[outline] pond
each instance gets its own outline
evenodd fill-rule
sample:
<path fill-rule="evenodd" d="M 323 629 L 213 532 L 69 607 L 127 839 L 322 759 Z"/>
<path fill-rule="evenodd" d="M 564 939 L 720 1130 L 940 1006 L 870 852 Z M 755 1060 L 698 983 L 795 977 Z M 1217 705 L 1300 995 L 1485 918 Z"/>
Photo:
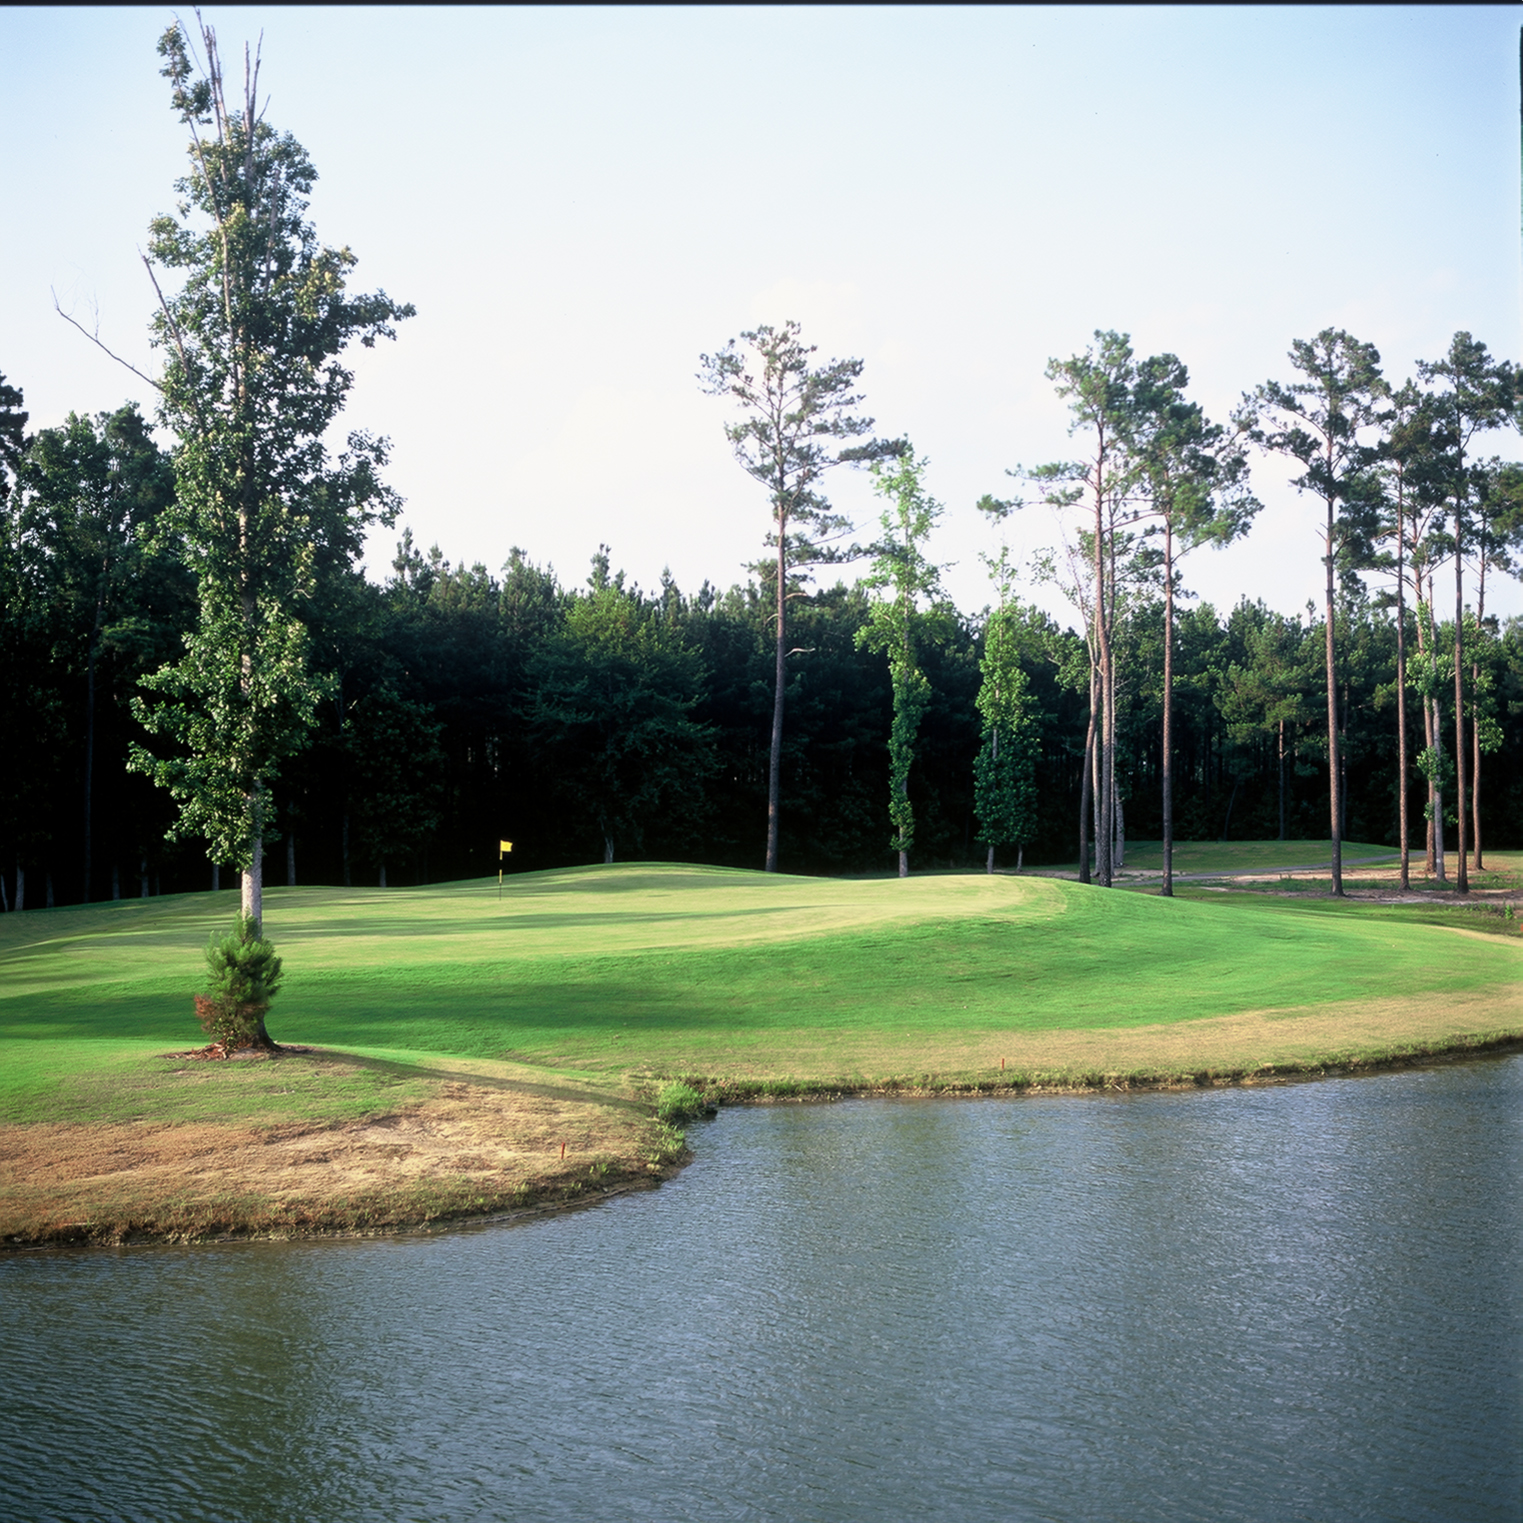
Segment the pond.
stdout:
<path fill-rule="evenodd" d="M 504 1519 L 1091 1520 L 1517 1520 L 1523 1513 L 1523 1055 L 1387 1075 L 1204 1093 L 1012 1100 L 875 1100 L 734 1110 L 695 1130 L 696 1163 L 662 1188 L 553 1219 L 391 1240 L 34 1253 L 0 1259 L 0 1517 L 270 1523 Z"/>

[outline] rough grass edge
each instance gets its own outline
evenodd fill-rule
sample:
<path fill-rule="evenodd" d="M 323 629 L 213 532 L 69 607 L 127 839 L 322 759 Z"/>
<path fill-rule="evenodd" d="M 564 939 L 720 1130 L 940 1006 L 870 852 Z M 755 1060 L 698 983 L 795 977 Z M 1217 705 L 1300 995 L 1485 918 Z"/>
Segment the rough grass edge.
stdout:
<path fill-rule="evenodd" d="M 991 1075 L 963 1071 L 943 1074 L 932 1071 L 869 1078 L 862 1076 L 809 1079 L 782 1077 L 753 1079 L 685 1073 L 673 1079 L 701 1096 L 707 1106 L 839 1099 L 848 1097 L 966 1095 L 1008 1096 L 1212 1088 L 1380 1072 L 1436 1064 L 1523 1049 L 1523 1028 L 1458 1034 L 1439 1039 L 1332 1050 L 1312 1058 L 1254 1064 L 1179 1068 L 1148 1066 L 1116 1071 L 1095 1069 L 1007 1070 Z"/>
<path fill-rule="evenodd" d="M 298 1198 L 275 1202 L 254 1194 L 233 1194 L 197 1201 L 167 1201 L 158 1206 L 134 1205 L 89 1221 L 50 1221 L 0 1238 L 0 1251 L 77 1246 L 110 1247 L 380 1236 L 522 1219 L 592 1204 L 617 1195 L 650 1188 L 671 1177 L 692 1158 L 681 1132 L 659 1124 L 641 1161 L 598 1156 L 579 1174 L 533 1177 L 496 1190 L 478 1180 L 461 1178 L 414 1181 L 399 1189 L 366 1191 L 323 1199 Z"/>

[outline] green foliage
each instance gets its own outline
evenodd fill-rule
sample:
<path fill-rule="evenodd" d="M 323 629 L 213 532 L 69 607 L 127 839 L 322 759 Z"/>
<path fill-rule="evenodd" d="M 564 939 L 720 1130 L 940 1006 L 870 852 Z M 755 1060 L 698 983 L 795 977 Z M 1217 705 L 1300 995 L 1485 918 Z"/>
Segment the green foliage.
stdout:
<path fill-rule="evenodd" d="M 670 619 L 608 575 L 606 553 L 596 562 L 589 592 L 568 599 L 563 625 L 529 657 L 534 689 L 529 725 L 555 790 L 572 817 L 593 824 L 606 861 L 612 861 L 619 842 L 638 851 L 654 819 L 668 814 L 697 823 L 703 812 L 702 784 L 714 767 L 712 730 L 692 717 L 703 691 L 703 662 Z"/>
<path fill-rule="evenodd" d="M 870 572 L 862 585 L 880 594 L 872 604 L 869 622 L 856 634 L 859 646 L 888 656 L 893 695 L 893 715 L 889 732 L 890 784 L 889 813 L 894 830 L 889 849 L 900 854 L 902 875 L 914 840 L 915 822 L 908 787 L 919 727 L 931 700 L 931 687 L 920 665 L 919 646 L 931 626 L 923 605 L 940 595 L 940 567 L 926 557 L 925 543 L 943 513 L 942 505 L 926 493 L 922 480 L 928 461 L 915 458 L 908 445 L 895 462 L 874 462 L 871 468 L 874 491 L 887 502 L 880 517 L 881 533 Z"/>
<path fill-rule="evenodd" d="M 215 858 L 250 867 L 269 824 L 267 791 L 282 761 L 303 747 L 328 684 L 311 666 L 308 623 L 326 580 L 356 558 L 367 523 L 392 519 L 397 503 L 377 475 L 386 458 L 385 442 L 351 433 L 347 451 L 331 461 L 325 441 L 353 382 L 340 357 L 351 341 L 370 347 L 413 311 L 380 294 L 353 297 L 345 291 L 353 253 L 321 246 L 304 215 L 315 172 L 299 142 L 266 123 L 256 110 L 257 61 L 248 69 L 242 105 L 228 106 L 214 33 L 202 28 L 208 75 L 195 80 L 187 40 L 177 21 L 159 42 L 175 110 L 191 133 L 189 174 L 178 182 L 179 210 L 152 223 L 149 268 L 161 297 L 152 339 L 163 354 L 160 418 L 175 434 L 176 505 L 170 521 L 198 585 L 199 614 L 182 659 L 144 684 L 162 697 L 135 709 L 144 727 L 177 743 L 167 756 L 134 747 L 132 764 L 171 792 L 182 810 L 175 833 L 206 837 Z M 166 297 L 155 268 L 182 273 L 181 289 Z"/>
<path fill-rule="evenodd" d="M 402 696 L 384 680 L 355 702 L 346 719 L 344 738 L 354 786 L 356 836 L 363 853 L 385 873 L 385 864 L 413 853 L 438 823 L 444 759 L 439 744 L 441 726 L 425 705 Z"/>
<path fill-rule="evenodd" d="M 672 1081 L 663 1085 L 658 1094 L 656 1105 L 656 1114 L 660 1122 L 670 1125 L 701 1115 L 711 1106 L 703 1094 L 682 1081 Z"/>
<path fill-rule="evenodd" d="M 283 968 L 272 943 L 263 937 L 258 920 L 241 914 L 230 931 L 212 934 L 203 952 L 209 975 L 207 992 L 195 1001 L 202 1027 L 230 1053 L 237 1047 L 253 1044 L 270 1045 L 263 1020 L 280 986 Z"/>

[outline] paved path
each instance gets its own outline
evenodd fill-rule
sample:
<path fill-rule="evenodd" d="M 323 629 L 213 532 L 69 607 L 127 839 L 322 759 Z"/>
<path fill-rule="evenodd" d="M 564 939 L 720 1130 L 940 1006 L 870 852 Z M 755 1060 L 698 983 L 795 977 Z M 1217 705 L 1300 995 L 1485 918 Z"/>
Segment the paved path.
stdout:
<path fill-rule="evenodd" d="M 1205 873 L 1174 873 L 1175 880 L 1196 880 L 1251 876 L 1255 877 L 1286 876 L 1301 872 L 1331 871 L 1331 859 L 1319 863 L 1229 870 Z M 1343 867 L 1400 861 L 1400 852 L 1343 860 Z M 1151 876 L 1163 877 L 1162 868 L 1135 870 Z"/>

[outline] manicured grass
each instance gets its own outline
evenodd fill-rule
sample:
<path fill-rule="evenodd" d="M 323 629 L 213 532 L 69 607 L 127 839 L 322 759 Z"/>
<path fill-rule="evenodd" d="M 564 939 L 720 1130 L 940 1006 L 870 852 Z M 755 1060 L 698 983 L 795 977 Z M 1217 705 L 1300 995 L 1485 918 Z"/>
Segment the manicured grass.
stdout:
<path fill-rule="evenodd" d="M 1331 840 L 1174 842 L 1173 867 L 1176 874 L 1282 871 L 1292 867 L 1308 867 L 1331 862 Z M 1127 841 L 1125 870 L 1163 872 L 1162 845 L 1160 841 Z M 1399 851 L 1387 846 L 1345 841 L 1342 845 L 1343 862 L 1370 857 L 1399 859 Z"/>
<path fill-rule="evenodd" d="M 267 929 L 287 960 L 287 982 L 270 1020 L 276 1039 L 391 1057 L 390 1081 L 357 1069 L 348 1093 L 278 1094 L 280 1075 L 178 1086 L 197 1115 L 218 1103 L 242 1113 L 370 1112 L 388 1103 L 388 1084 L 449 1058 L 508 1059 L 610 1086 L 629 1073 L 884 1074 L 997 1040 L 1161 1026 L 1265 1011 L 1298 1016 L 1345 1007 L 1514 993 L 1523 974 L 1523 946 L 1506 937 L 1475 939 L 1369 904 L 1345 914 L 1295 903 L 1163 901 L 1055 880 L 978 875 L 843 881 L 640 864 L 512 877 L 499 903 L 495 880 L 395 890 L 275 889 L 267 894 Z M 191 1012 L 207 931 L 232 917 L 235 896 L 224 892 L 0 916 L 0 1119 L 135 1114 L 155 1105 L 153 1077 L 184 1066 L 157 1055 L 202 1041 Z"/>

